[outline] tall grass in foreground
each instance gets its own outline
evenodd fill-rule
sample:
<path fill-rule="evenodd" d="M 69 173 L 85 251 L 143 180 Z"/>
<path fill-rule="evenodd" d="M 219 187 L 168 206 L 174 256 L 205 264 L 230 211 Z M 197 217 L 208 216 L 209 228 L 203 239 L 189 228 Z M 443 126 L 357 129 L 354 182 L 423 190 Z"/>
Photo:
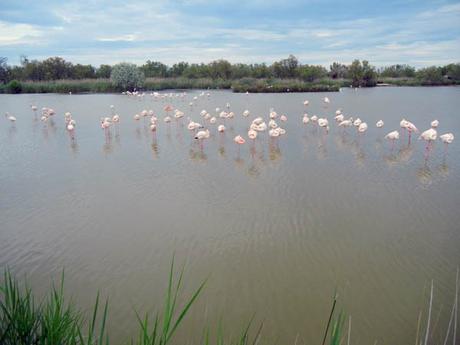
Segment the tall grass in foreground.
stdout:
<path fill-rule="evenodd" d="M 48 296 L 37 304 L 31 290 L 27 285 L 21 286 L 9 270 L 5 270 L 0 288 L 0 345 L 19 345 L 109 345 L 109 335 L 106 328 L 108 314 L 108 301 L 102 304 L 98 293 L 88 318 L 75 305 L 64 298 L 64 273 L 62 275 L 58 286 L 52 285 Z M 180 327 L 192 307 L 204 289 L 205 280 L 180 307 L 178 301 L 182 299 L 183 268 L 175 275 L 174 259 L 170 267 L 168 282 L 161 312 L 141 316 L 136 312 L 139 327 L 137 337 L 130 341 L 130 345 L 165 345 L 173 343 L 175 334 Z M 217 329 L 212 335 L 209 327 L 205 326 L 200 344 L 205 345 L 215 344 L 220 345 L 259 345 L 263 331 L 263 322 L 257 327 L 252 327 L 252 319 L 235 338 L 224 336 L 223 326 L 220 322 Z M 325 328 L 321 343 L 319 338 L 317 344 L 344 345 L 351 345 L 351 315 L 347 318 L 343 312 L 336 312 L 337 296 L 335 294 Z M 433 283 L 432 281 L 426 321 L 422 323 L 422 311 L 419 315 L 416 334 L 415 345 L 442 344 L 433 340 L 433 333 L 438 324 L 432 320 L 433 292 Z M 442 345 L 455 344 L 457 337 L 458 297 L 459 279 L 457 270 L 455 294 L 447 330 L 438 332 L 443 341 Z M 264 343 L 273 344 L 272 339 L 264 339 Z"/>
<path fill-rule="evenodd" d="M 108 314 L 108 300 L 103 305 L 103 310 L 98 293 L 89 317 L 85 316 L 75 305 L 64 298 L 64 272 L 58 286 L 52 285 L 49 295 L 40 302 L 36 302 L 31 290 L 27 285 L 21 286 L 9 270 L 4 270 L 3 282 L 0 286 L 0 344 L 5 345 L 19 344 L 24 345 L 98 345 L 109 344 L 109 336 L 107 332 L 106 325 Z M 182 290 L 184 269 L 175 275 L 174 258 L 171 264 L 165 296 L 161 310 L 153 315 L 147 313 L 142 316 L 135 312 L 139 325 L 137 337 L 130 341 L 130 345 L 166 345 L 172 343 L 174 335 L 180 327 L 191 308 L 202 292 L 205 285 L 205 280 L 199 286 L 180 308 L 177 301 L 182 298 Z M 220 345 L 232 344 L 237 345 L 258 345 L 263 327 L 263 322 L 257 328 L 253 328 L 251 319 L 237 336 L 229 339 L 224 334 L 223 327 L 220 322 L 217 331 L 212 335 L 209 327 L 205 326 L 200 344 L 207 345 L 213 344 Z M 331 323 L 335 308 L 336 298 L 332 307 L 323 343 L 329 334 L 331 345 L 339 345 L 342 332 L 342 314 Z"/>

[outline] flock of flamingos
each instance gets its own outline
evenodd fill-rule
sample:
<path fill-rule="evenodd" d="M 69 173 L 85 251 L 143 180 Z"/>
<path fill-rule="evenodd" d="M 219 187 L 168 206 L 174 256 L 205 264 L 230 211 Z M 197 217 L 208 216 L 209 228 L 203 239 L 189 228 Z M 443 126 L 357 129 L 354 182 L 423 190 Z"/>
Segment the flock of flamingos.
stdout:
<path fill-rule="evenodd" d="M 189 116 L 187 128 L 191 131 L 194 138 L 202 145 L 204 140 L 210 138 L 210 128 L 214 128 L 221 133 L 226 131 L 225 121 L 232 119 L 236 116 L 234 112 L 230 111 L 230 103 L 225 104 L 226 111 L 216 107 L 214 115 L 204 109 L 200 113 L 202 119 L 201 123 L 193 121 Z M 278 114 L 274 109 L 270 109 L 267 119 L 258 116 L 248 123 L 247 138 L 253 141 L 264 132 L 268 132 L 269 137 L 277 138 L 285 134 L 286 130 L 281 127 L 277 120 L 282 124 L 287 121 L 287 116 L 283 114 Z M 423 140 L 427 143 L 426 147 L 427 151 L 431 149 L 433 142 L 439 138 L 446 146 L 454 142 L 454 134 L 446 133 L 438 136 L 437 128 L 439 124 L 439 120 L 433 120 L 430 124 L 430 128 L 420 133 L 419 139 Z M 368 128 L 368 124 L 359 118 L 348 117 L 339 108 L 335 113 L 334 122 L 341 128 L 355 127 L 358 133 L 365 133 Z M 127 91 L 122 94 L 130 97 L 143 98 L 147 95 L 157 100 L 169 101 L 175 98 L 185 99 L 187 93 L 170 93 L 162 94 L 155 92 L 149 94 Z M 100 118 L 100 126 L 104 131 L 106 135 L 110 135 L 111 128 L 119 125 L 121 120 L 120 115 L 116 114 L 114 105 L 110 105 L 112 115 Z M 328 134 L 329 130 L 329 119 L 315 115 L 309 116 L 306 112 L 302 117 L 302 124 L 318 126 Z M 163 109 L 165 113 L 162 119 L 166 126 L 174 120 L 179 122 L 185 115 L 183 111 L 174 108 L 171 104 L 166 104 Z M 153 110 L 145 110 L 133 116 L 133 121 L 138 121 L 142 118 L 149 119 L 150 129 L 155 134 L 160 123 L 158 117 Z M 400 122 L 401 133 L 407 131 L 410 141 L 412 133 L 419 133 L 418 128 L 411 122 L 403 118 Z M 73 136 L 76 129 L 76 123 L 70 112 L 65 112 L 64 118 L 67 131 Z M 41 111 L 41 121 L 46 122 L 57 114 L 52 108 L 44 107 Z M 397 129 L 386 134 L 384 138 L 393 143 L 400 138 L 400 133 Z M 210 93 L 201 92 L 198 96 L 193 97 L 193 101 L 189 103 L 190 107 L 196 104 L 200 97 L 210 97 Z M 236 135 L 233 140 L 236 144 L 242 145 L 247 141 L 243 135 Z M 17 118 L 6 112 L 5 117 L 14 124 Z M 380 120 L 374 125 L 378 128 L 384 128 L 384 121 Z M 331 102 L 327 96 L 321 99 L 326 107 Z M 241 114 L 245 119 L 252 115 L 248 109 Z M 37 115 L 38 107 L 31 104 L 32 111 Z M 310 102 L 306 99 L 303 104 L 306 110 Z"/>

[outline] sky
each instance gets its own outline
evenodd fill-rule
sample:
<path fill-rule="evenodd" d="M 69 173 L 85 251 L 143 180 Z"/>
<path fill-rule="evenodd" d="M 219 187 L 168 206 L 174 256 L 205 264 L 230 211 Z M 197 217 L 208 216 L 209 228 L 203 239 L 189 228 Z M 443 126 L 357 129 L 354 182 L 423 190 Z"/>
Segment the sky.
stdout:
<path fill-rule="evenodd" d="M 9 64 L 19 64 L 21 55 L 40 60 L 52 56 L 60 56 L 71 62 L 96 65 L 117 63 L 123 61 L 141 64 L 147 60 L 160 61 L 169 65 L 181 61 L 192 63 L 208 62 L 218 59 L 225 59 L 233 63 L 271 63 L 292 54 L 302 63 L 328 66 L 333 62 L 349 63 L 355 58 L 369 60 L 371 64 L 378 66 L 403 63 L 419 67 L 460 62 L 460 1 L 430 0 L 382 0 L 378 1 L 342 0 L 227 0 L 99 1 L 0 0 L 0 56 L 7 57 Z"/>

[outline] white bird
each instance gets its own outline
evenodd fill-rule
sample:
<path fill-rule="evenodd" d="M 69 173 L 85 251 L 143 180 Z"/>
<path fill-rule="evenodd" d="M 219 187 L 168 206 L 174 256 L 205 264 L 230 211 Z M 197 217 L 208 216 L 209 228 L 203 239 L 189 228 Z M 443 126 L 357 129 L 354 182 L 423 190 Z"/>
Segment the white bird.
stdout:
<path fill-rule="evenodd" d="M 133 117 L 133 119 L 137 121 L 138 120 L 140 120 L 140 115 L 139 114 L 135 114 Z"/>
<path fill-rule="evenodd" d="M 312 122 L 316 123 L 318 120 L 318 116 L 317 115 L 313 115 L 310 119 Z"/>
<path fill-rule="evenodd" d="M 380 121 L 377 121 L 376 126 L 378 128 L 382 128 L 384 126 L 384 122 L 382 120 L 378 120 Z"/>
<path fill-rule="evenodd" d="M 248 132 L 248 137 L 253 140 L 257 138 L 257 131 L 250 129 Z"/>
<path fill-rule="evenodd" d="M 250 114 L 249 110 L 245 110 L 243 113 L 244 118 L 245 117 L 248 117 Z"/>
<path fill-rule="evenodd" d="M 17 120 L 15 116 L 9 115 L 7 112 L 6 116 L 8 120 L 12 122 L 16 122 L 16 120 Z"/>
<path fill-rule="evenodd" d="M 344 115 L 340 113 L 336 115 L 334 119 L 338 122 L 340 123 L 341 122 L 344 120 Z"/>
<path fill-rule="evenodd" d="M 324 103 L 329 104 L 330 102 L 329 98 L 328 97 L 324 97 L 323 100 Z"/>
<path fill-rule="evenodd" d="M 394 141 L 399 139 L 399 132 L 395 130 L 396 131 L 393 131 L 389 133 L 385 136 L 385 139 L 392 140 L 394 143 Z"/>
<path fill-rule="evenodd" d="M 281 115 L 280 118 L 281 121 L 286 122 L 287 120 L 287 116 L 285 115 Z"/>
<path fill-rule="evenodd" d="M 424 140 L 429 144 L 437 139 L 437 132 L 435 129 L 431 128 L 422 132 L 419 138 Z"/>
<path fill-rule="evenodd" d="M 431 127 L 433 128 L 437 128 L 439 124 L 439 121 L 437 120 L 433 120 L 431 123 Z"/>
<path fill-rule="evenodd" d="M 171 117 L 170 116 L 166 116 L 164 119 L 165 124 L 166 123 L 170 123 L 171 121 Z"/>
<path fill-rule="evenodd" d="M 120 116 L 116 114 L 116 116 L 115 114 L 112 118 L 112 122 L 117 123 L 121 122 L 120 121 Z"/>
<path fill-rule="evenodd" d="M 242 136 L 238 135 L 236 137 L 235 135 L 234 142 L 237 144 L 241 145 L 245 143 L 245 139 Z"/>
<path fill-rule="evenodd" d="M 320 127 L 324 127 L 323 128 L 328 126 L 328 120 L 325 118 L 319 118 L 318 120 L 318 124 Z"/>
<path fill-rule="evenodd" d="M 308 124 L 310 120 L 307 114 L 304 114 L 303 119 L 302 117 L 302 121 L 304 124 Z"/>
<path fill-rule="evenodd" d="M 362 122 L 363 121 L 359 118 L 358 118 L 354 120 L 353 124 L 355 127 L 359 127 Z"/>
<path fill-rule="evenodd" d="M 280 131 L 279 133 L 278 129 L 270 129 L 269 132 L 269 136 L 272 137 L 279 137 L 280 135 Z"/>
<path fill-rule="evenodd" d="M 363 133 L 368 129 L 368 127 L 367 123 L 363 122 L 358 126 L 358 132 Z"/>
<path fill-rule="evenodd" d="M 268 124 L 269 127 L 273 129 L 278 127 L 278 125 L 275 120 L 271 119 Z"/>
<path fill-rule="evenodd" d="M 262 122 L 262 123 L 256 126 L 255 130 L 261 132 L 265 131 L 266 129 L 267 131 L 267 124 L 264 122 Z"/>
<path fill-rule="evenodd" d="M 218 131 L 222 133 L 223 132 L 225 131 L 225 126 L 223 125 L 219 125 L 217 129 Z"/>
<path fill-rule="evenodd" d="M 306 100 L 303 102 L 304 106 L 308 106 L 309 105 L 309 101 L 307 100 Z"/>
<path fill-rule="evenodd" d="M 341 127 L 351 127 L 353 124 L 352 120 L 350 119 L 346 120 L 345 120 L 341 122 L 340 122 L 338 126 Z"/>
<path fill-rule="evenodd" d="M 440 135 L 439 138 L 441 141 L 447 145 L 452 143 L 454 139 L 454 135 L 451 133 L 445 133 L 447 134 Z"/>
<path fill-rule="evenodd" d="M 208 129 L 204 130 L 202 130 L 198 132 L 197 133 L 194 138 L 198 140 L 201 140 L 206 139 L 210 137 L 210 133 Z"/>

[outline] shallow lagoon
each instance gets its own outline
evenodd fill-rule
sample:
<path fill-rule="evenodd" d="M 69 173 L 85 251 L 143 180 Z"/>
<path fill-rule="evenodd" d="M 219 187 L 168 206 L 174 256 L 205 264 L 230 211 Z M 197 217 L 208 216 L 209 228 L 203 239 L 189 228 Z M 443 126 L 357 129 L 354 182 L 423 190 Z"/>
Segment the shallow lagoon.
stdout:
<path fill-rule="evenodd" d="M 18 118 L 14 127 L 3 117 L 0 126 L 0 267 L 9 266 L 18 274 L 27 274 L 29 283 L 42 293 L 65 267 L 68 293 L 84 307 L 91 304 L 98 289 L 110 299 L 110 338 L 128 339 L 137 326 L 133 308 L 143 311 L 160 305 L 173 252 L 178 262 L 186 262 L 186 293 L 209 276 L 204 292 L 178 336 L 199 339 L 207 319 L 215 329 L 221 316 L 227 333 L 237 332 L 255 313 L 256 322 L 264 321 L 263 338 L 320 343 L 335 288 L 340 292 L 340 307 L 353 316 L 353 340 L 358 343 L 406 343 L 414 341 L 419 310 L 426 307 L 429 280 L 435 279 L 435 316 L 443 305 L 439 325 L 445 326 L 454 292 L 455 270 L 460 262 L 460 145 L 455 141 L 446 152 L 439 141 L 427 157 L 424 143 L 403 136 L 393 148 L 382 136 L 397 128 L 403 115 L 424 131 L 435 117 L 440 120 L 439 133 L 451 132 L 460 137 L 460 87 L 400 88 L 346 89 L 339 93 L 287 94 L 235 94 L 225 91 L 210 91 L 211 97 L 201 97 L 191 109 L 189 102 L 201 92 L 189 92 L 185 100 L 176 99 L 171 103 L 199 122 L 202 108 L 211 112 L 229 102 L 237 117 L 226 122 L 228 130 L 221 136 L 211 125 L 212 137 L 200 148 L 186 128 L 187 120 L 168 126 L 161 121 L 154 137 L 145 121 L 134 122 L 133 114 L 151 108 L 162 117 L 165 102 L 146 97 L 142 100 L 121 95 L 0 95 L 0 113 L 10 112 Z M 269 107 L 287 115 L 286 134 L 276 142 L 264 136 L 238 149 L 232 139 L 237 133 L 245 136 L 249 120 L 259 115 L 268 116 Z M 331 123 L 336 108 L 368 122 L 370 129 L 359 137 L 352 128 L 343 133 L 333 122 L 328 136 L 314 126 L 301 124 L 305 98 L 311 101 L 307 113 L 328 116 Z M 121 117 L 120 129 L 107 139 L 99 125 L 99 117 L 110 114 L 110 103 Z M 30 104 L 52 107 L 57 111 L 53 125 L 34 120 Z M 77 122 L 74 141 L 66 132 L 62 115 L 69 110 Z M 383 131 L 373 126 L 379 118 L 386 122 Z M 332 100 L 326 109 L 320 99 L 326 95 Z M 245 109 L 252 111 L 248 120 L 240 115 Z"/>

